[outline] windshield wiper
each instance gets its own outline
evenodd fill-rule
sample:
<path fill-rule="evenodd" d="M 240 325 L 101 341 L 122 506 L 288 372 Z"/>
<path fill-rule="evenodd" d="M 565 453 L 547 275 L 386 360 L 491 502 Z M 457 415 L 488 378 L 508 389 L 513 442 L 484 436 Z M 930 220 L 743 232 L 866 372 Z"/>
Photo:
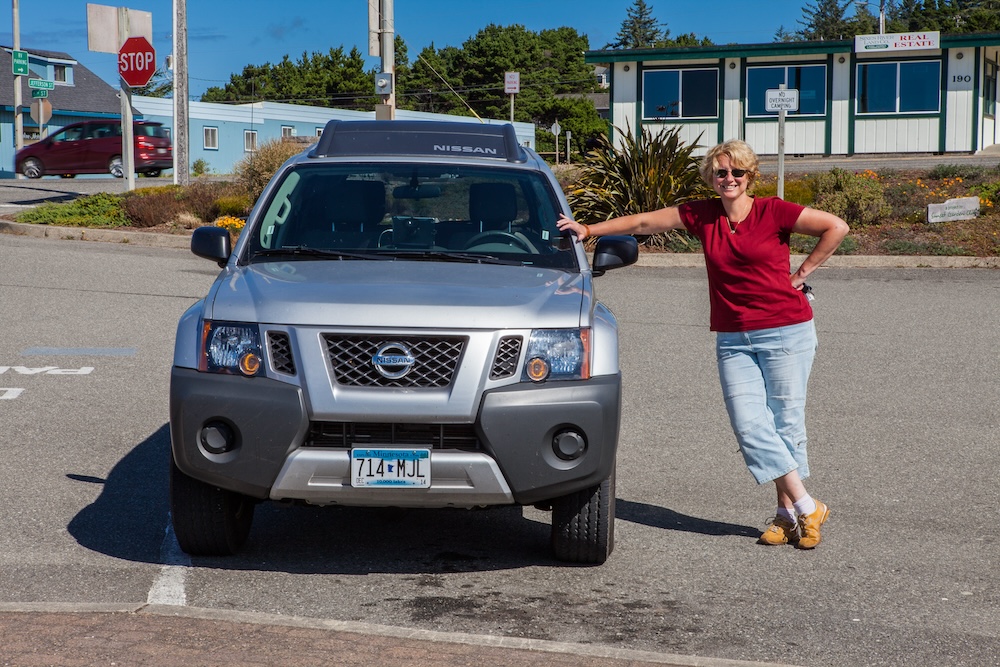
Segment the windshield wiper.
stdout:
<path fill-rule="evenodd" d="M 321 249 L 302 246 L 289 246 L 280 248 L 261 250 L 254 253 L 251 259 L 259 257 L 286 257 L 290 256 L 315 257 L 334 259 L 389 260 L 393 258 L 382 255 L 369 253 L 352 252 L 329 249 Z"/>
<path fill-rule="evenodd" d="M 423 260 L 434 261 L 439 260 L 459 262 L 505 265 L 523 265 L 524 261 L 511 259 L 503 259 L 497 256 L 457 251 L 427 250 L 392 250 L 387 253 L 390 257 L 411 260 Z"/>

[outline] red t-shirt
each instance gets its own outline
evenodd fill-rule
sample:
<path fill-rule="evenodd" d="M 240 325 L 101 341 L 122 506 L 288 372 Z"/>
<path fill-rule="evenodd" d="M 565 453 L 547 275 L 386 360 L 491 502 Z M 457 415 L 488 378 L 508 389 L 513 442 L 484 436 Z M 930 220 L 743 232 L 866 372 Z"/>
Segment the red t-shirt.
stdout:
<path fill-rule="evenodd" d="M 681 219 L 688 230 L 700 239 L 703 246 L 709 284 L 711 312 L 710 327 L 712 331 L 726 332 L 749 331 L 798 324 L 812 319 L 812 309 L 805 295 L 791 286 L 790 278 L 789 238 L 793 227 L 804 207 L 775 197 L 756 197 L 747 217 L 737 225 L 735 233 L 731 233 L 721 200 L 717 199 L 690 202 L 679 206 Z"/>

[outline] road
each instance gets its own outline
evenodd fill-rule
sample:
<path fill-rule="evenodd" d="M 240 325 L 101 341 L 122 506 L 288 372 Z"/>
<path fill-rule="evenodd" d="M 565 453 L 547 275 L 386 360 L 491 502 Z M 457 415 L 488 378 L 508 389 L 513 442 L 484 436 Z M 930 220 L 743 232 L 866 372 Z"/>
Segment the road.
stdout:
<path fill-rule="evenodd" d="M 0 235 L 0 370 L 0 452 L 4 473 L 0 494 L 0 603 L 154 603 L 536 639 L 705 657 L 819 666 L 870 665 L 994 665 L 1000 663 L 1000 597 L 997 593 L 1000 420 L 997 398 L 1000 273 L 985 269 L 822 269 L 813 279 L 820 345 L 810 395 L 811 492 L 833 509 L 821 546 L 812 552 L 758 546 L 754 541 L 773 508 L 772 490 L 755 486 L 742 463 L 725 416 L 714 365 L 703 268 L 627 268 L 598 278 L 598 290 L 620 319 L 626 391 L 619 464 L 617 550 L 602 567 L 565 567 L 549 556 L 547 515 L 533 509 L 411 512 L 260 506 L 246 552 L 231 559 L 187 559 L 168 531 L 166 475 L 168 381 L 176 319 L 210 286 L 216 267 L 182 250 Z"/>

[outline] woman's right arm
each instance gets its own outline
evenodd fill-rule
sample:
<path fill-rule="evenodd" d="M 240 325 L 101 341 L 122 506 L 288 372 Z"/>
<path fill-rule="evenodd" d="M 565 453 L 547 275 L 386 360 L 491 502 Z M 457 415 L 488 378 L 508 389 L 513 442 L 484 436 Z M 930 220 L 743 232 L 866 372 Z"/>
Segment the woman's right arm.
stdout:
<path fill-rule="evenodd" d="M 562 214 L 557 222 L 557 226 L 563 231 L 568 230 L 577 235 L 578 239 L 582 241 L 590 236 L 603 236 L 623 234 L 629 234 L 650 235 L 673 229 L 679 229 L 684 227 L 677 207 L 667 207 L 658 210 L 614 218 L 589 225 L 579 223 Z"/>

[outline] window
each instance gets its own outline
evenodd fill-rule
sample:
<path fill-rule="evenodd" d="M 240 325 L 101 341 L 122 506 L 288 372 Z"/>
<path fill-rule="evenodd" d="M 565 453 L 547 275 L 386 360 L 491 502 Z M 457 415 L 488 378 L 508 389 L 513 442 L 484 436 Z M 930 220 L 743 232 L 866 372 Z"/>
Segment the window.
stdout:
<path fill-rule="evenodd" d="M 941 65 L 940 61 L 908 61 L 902 62 L 859 64 L 857 72 L 857 113 L 862 114 L 893 113 L 937 113 L 940 109 L 940 87 Z"/>
<path fill-rule="evenodd" d="M 64 83 L 67 81 L 67 67 L 64 65 L 53 65 L 53 77 L 55 82 L 59 82 Z"/>
<path fill-rule="evenodd" d="M 257 150 L 257 131 L 253 130 L 244 130 L 244 148 L 245 152 L 253 152 Z"/>
<path fill-rule="evenodd" d="M 219 150 L 218 133 L 218 127 L 209 127 L 207 126 L 203 128 L 203 148 L 209 150 Z"/>
<path fill-rule="evenodd" d="M 315 130 L 315 136 L 317 137 L 321 137 L 323 133 L 323 127 L 316 127 Z"/>
<path fill-rule="evenodd" d="M 777 112 L 767 112 L 766 107 L 766 91 L 778 89 L 782 83 L 789 89 L 799 90 L 799 111 L 788 111 L 786 115 L 803 116 L 823 116 L 826 112 L 826 65 L 799 65 L 797 66 L 761 67 L 752 67 L 747 69 L 747 117 L 775 117 Z"/>
<path fill-rule="evenodd" d="M 990 61 L 985 62 L 983 95 L 985 115 L 995 117 L 996 113 L 997 93 L 997 64 Z"/>
<path fill-rule="evenodd" d="M 718 117 L 719 93 L 719 74 L 717 69 L 690 69 L 686 70 L 651 70 L 643 72 L 643 119 L 689 118 L 714 118 Z"/>
<path fill-rule="evenodd" d="M 281 126 L 281 135 L 282 139 L 291 138 L 296 135 L 295 128 L 291 126 Z"/>

